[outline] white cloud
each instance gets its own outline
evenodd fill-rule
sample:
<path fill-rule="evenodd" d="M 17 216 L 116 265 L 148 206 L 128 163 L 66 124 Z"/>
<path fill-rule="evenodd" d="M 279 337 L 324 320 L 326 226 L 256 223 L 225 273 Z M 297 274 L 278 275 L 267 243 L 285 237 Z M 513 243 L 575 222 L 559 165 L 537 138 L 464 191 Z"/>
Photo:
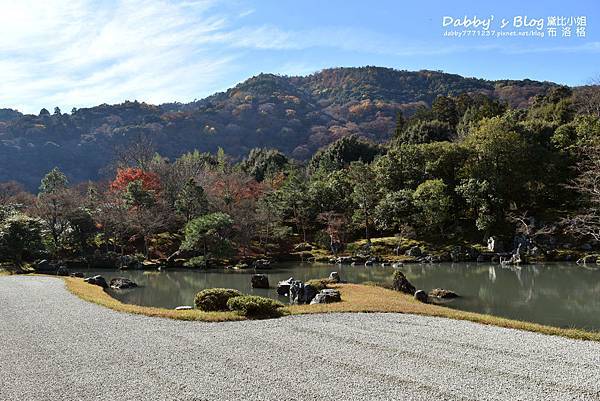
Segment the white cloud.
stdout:
<path fill-rule="evenodd" d="M 135 99 L 157 102 L 198 97 L 197 91 L 204 86 L 208 88 L 233 66 L 234 57 L 209 46 L 227 27 L 226 17 L 211 12 L 213 1 L 184 2 L 130 0 L 98 3 L 82 0 L 48 0 L 44 2 L 26 1 L 17 3 L 0 0 L 0 76 L 0 107 L 13 107 L 30 112 L 36 112 L 42 107 L 60 106 L 66 108 L 92 105 L 104 102 L 120 102 L 126 99 Z"/>

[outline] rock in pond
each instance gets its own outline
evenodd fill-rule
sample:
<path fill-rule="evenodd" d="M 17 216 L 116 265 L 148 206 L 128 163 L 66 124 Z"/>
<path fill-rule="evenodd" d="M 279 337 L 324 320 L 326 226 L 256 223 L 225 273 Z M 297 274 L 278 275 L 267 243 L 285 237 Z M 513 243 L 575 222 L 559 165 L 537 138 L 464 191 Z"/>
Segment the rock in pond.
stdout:
<path fill-rule="evenodd" d="M 136 288 L 138 285 L 134 282 L 129 279 L 122 277 L 116 277 L 118 278 L 113 278 L 110 282 L 110 287 L 114 289 L 125 289 Z"/>
<path fill-rule="evenodd" d="M 336 283 L 339 283 L 341 280 L 340 276 L 338 272 L 334 271 L 335 272 L 331 272 L 329 276 L 329 280 Z"/>
<path fill-rule="evenodd" d="M 294 279 L 293 277 L 288 278 L 290 279 L 284 280 L 279 282 L 277 286 L 277 292 L 279 295 L 286 296 L 288 295 L 290 290 L 290 286 Z"/>
<path fill-rule="evenodd" d="M 80 278 L 84 278 L 85 276 L 83 272 L 74 272 L 70 274 L 71 277 Z"/>
<path fill-rule="evenodd" d="M 186 305 L 182 306 L 178 306 L 174 309 L 178 311 L 191 310 L 193 309 L 192 306 L 189 306 Z"/>
<path fill-rule="evenodd" d="M 290 283 L 289 293 L 290 303 L 293 304 L 309 304 L 314 298 L 317 294 L 316 288 L 311 285 L 307 285 L 301 281 L 295 280 Z"/>
<path fill-rule="evenodd" d="M 251 278 L 251 287 L 254 288 L 268 289 L 269 288 L 269 284 L 268 277 L 264 274 L 253 274 Z"/>
<path fill-rule="evenodd" d="M 427 303 L 428 299 L 428 296 L 426 292 L 422 290 L 417 290 L 414 294 L 414 298 L 418 301 L 420 302 Z"/>
<path fill-rule="evenodd" d="M 103 288 L 108 288 L 108 285 L 105 279 L 105 278 L 100 275 L 96 275 L 96 276 L 85 278 L 84 281 L 90 284 L 97 285 Z"/>
<path fill-rule="evenodd" d="M 459 297 L 460 296 L 456 293 L 452 291 L 444 289 L 439 288 L 435 288 L 437 289 L 434 289 L 429 292 L 429 296 L 433 298 L 437 298 L 450 299 Z"/>
<path fill-rule="evenodd" d="M 339 291 L 334 289 L 323 289 L 314 297 L 310 304 L 321 304 L 332 303 L 341 301 L 341 295 Z"/>
<path fill-rule="evenodd" d="M 401 271 L 397 270 L 394 273 L 393 279 L 392 288 L 397 291 L 412 295 L 415 293 L 416 287 L 409 282 Z"/>

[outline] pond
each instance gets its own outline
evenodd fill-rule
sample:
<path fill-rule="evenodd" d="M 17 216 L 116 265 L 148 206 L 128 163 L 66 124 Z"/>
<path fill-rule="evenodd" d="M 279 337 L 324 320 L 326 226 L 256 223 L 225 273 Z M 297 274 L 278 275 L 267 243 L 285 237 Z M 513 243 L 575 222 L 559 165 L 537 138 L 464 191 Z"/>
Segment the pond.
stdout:
<path fill-rule="evenodd" d="M 495 264 L 457 263 L 453 264 L 407 265 L 400 268 L 416 287 L 427 290 L 438 287 L 453 290 L 462 296 L 445 304 L 449 307 L 561 327 L 574 327 L 600 331 L 600 269 L 585 268 L 574 264 L 560 263 L 523 266 L 519 268 L 505 268 Z M 102 274 L 107 280 L 120 276 L 130 278 L 142 287 L 131 290 L 109 290 L 111 295 L 125 303 L 172 308 L 181 305 L 192 305 L 195 295 L 199 290 L 216 287 L 235 288 L 242 292 L 286 300 L 278 296 L 274 288 L 278 281 L 293 277 L 303 281 L 313 278 L 327 277 L 331 271 L 338 271 L 343 280 L 353 283 L 371 282 L 391 283 L 394 269 L 390 267 L 341 266 L 303 263 L 275 264 L 272 269 L 261 272 L 268 275 L 272 289 L 251 289 L 250 278 L 254 271 L 213 270 L 209 271 L 184 270 L 142 271 L 94 270 L 85 274 Z"/>

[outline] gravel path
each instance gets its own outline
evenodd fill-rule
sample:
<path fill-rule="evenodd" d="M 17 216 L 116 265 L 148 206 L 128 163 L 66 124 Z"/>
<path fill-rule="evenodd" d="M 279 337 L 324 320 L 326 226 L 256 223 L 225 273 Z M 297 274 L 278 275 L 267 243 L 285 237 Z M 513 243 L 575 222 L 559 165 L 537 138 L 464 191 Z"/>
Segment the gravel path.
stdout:
<path fill-rule="evenodd" d="M 0 277 L 0 400 L 304 400 L 319 399 L 346 400 L 399 399 L 422 400 L 600 400 L 600 343 L 578 341 L 445 319 L 395 314 L 338 314 L 286 317 L 274 320 L 220 323 L 183 322 L 118 313 L 81 300 L 67 292 L 61 280 L 43 277 Z"/>

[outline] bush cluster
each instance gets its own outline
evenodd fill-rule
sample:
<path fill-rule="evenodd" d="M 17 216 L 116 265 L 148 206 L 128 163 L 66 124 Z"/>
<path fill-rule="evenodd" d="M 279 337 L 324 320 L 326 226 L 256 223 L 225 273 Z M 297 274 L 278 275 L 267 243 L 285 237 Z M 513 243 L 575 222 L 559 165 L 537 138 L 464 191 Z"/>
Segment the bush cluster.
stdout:
<path fill-rule="evenodd" d="M 195 299 L 195 304 L 198 309 L 205 311 L 228 311 L 228 302 L 231 298 L 238 297 L 242 295 L 238 290 L 221 288 L 204 289 L 197 293 Z"/>
<path fill-rule="evenodd" d="M 280 308 L 284 306 L 282 303 L 272 299 L 258 296 L 248 295 L 244 295 L 231 298 L 226 302 L 229 309 L 243 316 L 250 318 L 268 318 L 281 316 Z"/>

